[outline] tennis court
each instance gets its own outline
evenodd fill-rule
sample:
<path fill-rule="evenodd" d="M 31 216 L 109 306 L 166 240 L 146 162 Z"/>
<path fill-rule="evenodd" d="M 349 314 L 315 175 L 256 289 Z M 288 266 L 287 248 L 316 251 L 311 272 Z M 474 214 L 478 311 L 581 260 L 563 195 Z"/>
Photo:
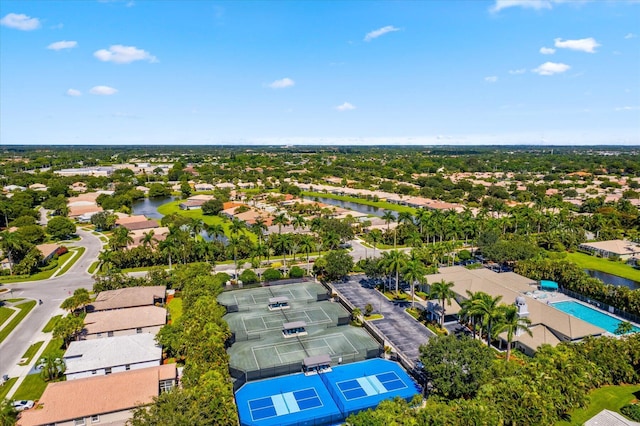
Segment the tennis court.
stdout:
<path fill-rule="evenodd" d="M 308 425 L 341 423 L 350 414 L 377 406 L 382 400 L 400 397 L 409 400 L 415 395 L 420 393 L 420 389 L 400 366 L 394 362 L 380 359 L 374 359 L 350 364 L 334 366 L 331 372 L 312 375 L 296 374 L 247 383 L 235 393 L 241 425 L 269 426 L 303 424 Z"/>
<path fill-rule="evenodd" d="M 222 305 L 226 306 L 229 312 L 253 310 L 258 307 L 267 307 L 270 298 L 277 297 L 287 297 L 290 303 L 297 302 L 308 303 L 328 299 L 327 290 L 320 284 L 309 282 L 298 282 L 300 283 L 289 284 L 278 286 L 270 286 L 257 288 L 236 290 L 224 292 L 218 296 L 218 302 Z"/>

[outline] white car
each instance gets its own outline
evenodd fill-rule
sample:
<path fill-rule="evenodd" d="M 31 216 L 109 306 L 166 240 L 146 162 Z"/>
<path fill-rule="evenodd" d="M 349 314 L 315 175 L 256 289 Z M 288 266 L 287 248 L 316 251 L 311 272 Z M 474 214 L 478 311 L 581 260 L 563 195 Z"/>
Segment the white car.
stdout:
<path fill-rule="evenodd" d="M 32 408 L 34 405 L 34 401 L 30 400 L 18 400 L 13 402 L 13 408 L 17 411 L 21 411 Z"/>

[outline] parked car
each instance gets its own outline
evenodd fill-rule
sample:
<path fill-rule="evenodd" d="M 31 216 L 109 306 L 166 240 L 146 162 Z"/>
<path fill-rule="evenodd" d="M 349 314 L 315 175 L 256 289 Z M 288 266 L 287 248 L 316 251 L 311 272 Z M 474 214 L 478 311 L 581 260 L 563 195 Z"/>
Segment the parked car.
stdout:
<path fill-rule="evenodd" d="M 34 400 L 18 400 L 13 402 L 13 406 L 16 411 L 22 411 L 28 409 L 33 408 L 34 404 Z"/>

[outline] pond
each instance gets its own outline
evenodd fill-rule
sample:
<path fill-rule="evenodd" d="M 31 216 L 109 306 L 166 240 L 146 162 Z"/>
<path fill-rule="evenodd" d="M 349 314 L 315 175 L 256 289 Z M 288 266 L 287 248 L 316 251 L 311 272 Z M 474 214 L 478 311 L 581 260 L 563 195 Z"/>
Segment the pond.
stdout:
<path fill-rule="evenodd" d="M 609 284 L 619 286 L 624 286 L 628 287 L 633 290 L 640 289 L 640 282 L 614 275 L 599 271 L 589 269 L 585 269 L 585 271 L 589 276 L 600 279 L 602 281 L 606 284 Z"/>
<path fill-rule="evenodd" d="M 336 199 L 320 197 L 312 197 L 306 196 L 302 198 L 309 200 L 316 201 L 316 200 L 322 203 L 331 205 L 355 211 L 360 213 L 382 217 L 386 210 L 377 207 L 360 204 L 348 201 L 336 200 Z M 397 216 L 397 212 L 391 211 L 395 218 Z"/>
<path fill-rule="evenodd" d="M 134 201 L 132 205 L 132 214 L 137 215 L 144 215 L 149 218 L 156 219 L 160 219 L 164 216 L 157 211 L 158 207 L 169 202 L 173 201 L 177 198 L 173 196 L 168 197 L 148 198 L 143 199 Z"/>

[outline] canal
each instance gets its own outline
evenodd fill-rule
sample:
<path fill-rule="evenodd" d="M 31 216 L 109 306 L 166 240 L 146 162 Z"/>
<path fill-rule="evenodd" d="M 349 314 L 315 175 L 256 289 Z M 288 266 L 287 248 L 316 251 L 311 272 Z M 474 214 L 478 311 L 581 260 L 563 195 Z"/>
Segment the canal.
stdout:
<path fill-rule="evenodd" d="M 589 276 L 600 279 L 602 281 L 606 284 L 609 284 L 617 286 L 624 286 L 628 287 L 633 290 L 640 289 L 640 282 L 633 280 L 614 275 L 599 271 L 589 269 L 585 269 L 585 271 Z"/>
<path fill-rule="evenodd" d="M 332 198 L 303 196 L 303 198 L 308 200 L 317 201 L 322 203 L 331 205 L 358 212 L 360 213 L 382 217 L 386 210 L 376 207 L 352 202 L 333 199 Z M 396 218 L 398 212 L 389 210 Z"/>

